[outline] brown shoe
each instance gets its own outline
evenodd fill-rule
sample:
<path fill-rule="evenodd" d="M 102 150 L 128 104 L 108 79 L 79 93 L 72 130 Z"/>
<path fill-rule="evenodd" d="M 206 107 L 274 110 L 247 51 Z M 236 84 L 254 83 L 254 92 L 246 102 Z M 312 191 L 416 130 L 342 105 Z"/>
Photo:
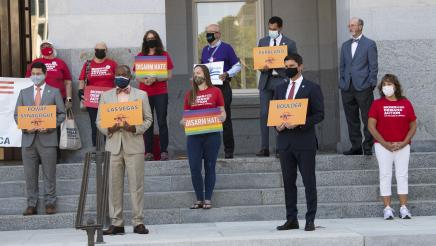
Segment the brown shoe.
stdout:
<path fill-rule="evenodd" d="M 261 149 L 257 154 L 256 152 L 256 156 L 259 157 L 269 157 L 270 153 L 268 149 Z"/>
<path fill-rule="evenodd" d="M 49 215 L 57 213 L 56 212 L 56 207 L 52 204 L 47 204 L 45 208 L 46 210 L 46 214 L 50 214 Z"/>
<path fill-rule="evenodd" d="M 112 225 L 111 224 L 107 230 L 103 230 L 103 235 L 120 235 L 125 234 L 125 231 L 124 226 L 120 227 Z"/>
<path fill-rule="evenodd" d="M 37 214 L 37 210 L 36 207 L 30 206 L 28 206 L 23 213 L 23 216 L 35 215 Z"/>
<path fill-rule="evenodd" d="M 149 230 L 142 224 L 140 224 L 134 227 L 134 233 L 141 234 L 148 234 L 149 232 Z"/>

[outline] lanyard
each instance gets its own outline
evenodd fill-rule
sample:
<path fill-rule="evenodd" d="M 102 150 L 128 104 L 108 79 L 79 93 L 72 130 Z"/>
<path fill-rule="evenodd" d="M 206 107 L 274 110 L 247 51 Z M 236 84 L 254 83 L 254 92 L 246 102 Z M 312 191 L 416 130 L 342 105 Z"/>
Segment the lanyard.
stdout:
<path fill-rule="evenodd" d="M 222 43 L 221 41 L 218 46 L 217 45 L 215 49 L 209 57 L 208 61 L 211 62 L 213 62 L 214 59 L 213 58 L 214 55 L 221 45 Z M 210 47 L 208 47 L 208 52 L 210 49 Z"/>

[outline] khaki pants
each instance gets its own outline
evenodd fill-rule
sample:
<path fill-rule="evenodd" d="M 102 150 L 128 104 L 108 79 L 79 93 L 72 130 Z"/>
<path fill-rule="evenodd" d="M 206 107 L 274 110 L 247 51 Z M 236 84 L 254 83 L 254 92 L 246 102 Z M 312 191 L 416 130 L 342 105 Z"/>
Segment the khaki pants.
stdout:
<path fill-rule="evenodd" d="M 144 154 L 126 154 L 122 148 L 118 155 L 111 155 L 110 163 L 109 184 L 109 213 L 113 226 L 124 226 L 123 213 L 123 202 L 124 178 L 125 168 L 127 171 L 128 183 L 132 206 L 132 221 L 133 227 L 143 223 L 144 215 L 143 211 L 144 205 Z"/>

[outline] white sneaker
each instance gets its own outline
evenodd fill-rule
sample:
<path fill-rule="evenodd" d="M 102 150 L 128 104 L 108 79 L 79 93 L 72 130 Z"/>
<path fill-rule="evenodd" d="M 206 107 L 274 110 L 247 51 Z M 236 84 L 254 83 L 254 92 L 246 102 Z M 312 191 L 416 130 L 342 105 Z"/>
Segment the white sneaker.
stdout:
<path fill-rule="evenodd" d="M 383 212 L 384 212 L 384 219 L 387 220 L 393 220 L 394 218 L 394 210 L 392 208 L 388 207 L 386 208 L 385 208 Z"/>
<path fill-rule="evenodd" d="M 405 207 L 401 207 L 400 210 L 399 218 L 400 217 L 402 219 L 411 219 L 411 216 L 412 218 L 410 211 L 406 208 L 408 207 L 403 206 Z"/>

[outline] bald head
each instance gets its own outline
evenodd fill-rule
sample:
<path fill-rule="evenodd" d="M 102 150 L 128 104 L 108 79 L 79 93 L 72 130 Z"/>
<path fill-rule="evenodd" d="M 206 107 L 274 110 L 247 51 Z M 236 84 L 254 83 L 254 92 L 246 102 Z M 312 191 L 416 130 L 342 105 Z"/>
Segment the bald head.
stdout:
<path fill-rule="evenodd" d="M 107 46 L 105 42 L 101 41 L 102 42 L 98 42 L 95 46 L 95 49 L 102 49 L 107 50 Z"/>
<path fill-rule="evenodd" d="M 115 73 L 116 76 L 122 76 L 128 78 L 132 78 L 132 75 L 130 69 L 127 65 L 121 65 L 117 66 Z"/>
<path fill-rule="evenodd" d="M 206 32 L 220 32 L 220 30 L 219 25 L 215 24 L 209 24 L 206 28 Z"/>
<path fill-rule="evenodd" d="M 348 29 L 349 27 L 349 31 L 353 37 L 357 38 L 358 37 L 362 34 L 364 22 L 363 20 L 357 17 L 352 17 L 349 22 Z"/>
<path fill-rule="evenodd" d="M 219 25 L 215 24 L 210 24 L 206 27 L 206 31 L 207 35 L 212 36 L 212 39 L 208 38 L 207 39 L 210 45 L 215 45 L 219 40 L 221 36 Z"/>

